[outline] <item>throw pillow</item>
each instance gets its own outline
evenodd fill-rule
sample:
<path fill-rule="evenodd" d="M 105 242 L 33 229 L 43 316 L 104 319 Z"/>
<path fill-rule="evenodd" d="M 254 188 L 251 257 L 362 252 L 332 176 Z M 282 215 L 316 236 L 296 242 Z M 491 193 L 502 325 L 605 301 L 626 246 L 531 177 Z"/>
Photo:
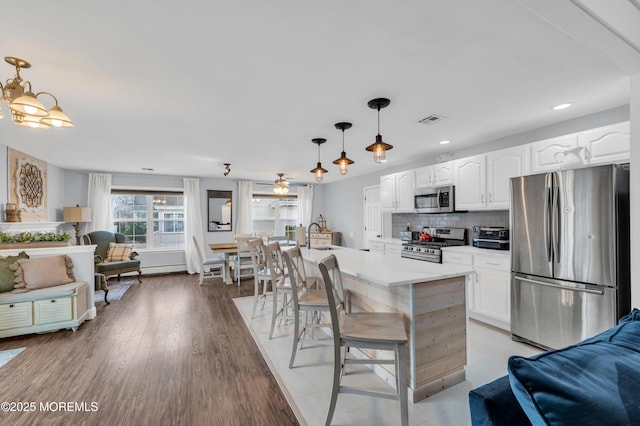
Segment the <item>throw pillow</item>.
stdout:
<path fill-rule="evenodd" d="M 26 259 L 21 259 L 11 266 L 14 271 L 15 276 L 16 288 L 22 288 L 17 285 L 24 285 L 24 288 L 31 290 L 59 285 L 74 282 L 75 278 L 72 271 L 73 265 L 71 258 L 65 255 Z"/>
<path fill-rule="evenodd" d="M 16 256 L 9 256 L 4 258 L 0 258 L 0 293 L 14 290 L 14 272 L 8 267 L 15 262 L 20 259 L 27 259 L 30 257 L 23 251 Z"/>
<path fill-rule="evenodd" d="M 128 260 L 130 259 L 133 248 L 133 244 L 115 243 L 109 243 L 109 246 L 105 262 L 110 262 Z"/>
<path fill-rule="evenodd" d="M 629 315 L 621 319 L 617 326 L 576 345 L 527 358 L 512 356 L 508 363 L 509 378 L 513 392 L 532 424 L 558 425 L 577 424 L 581 425 L 634 424 L 640 417 L 640 407 L 638 400 L 640 389 L 640 312 L 636 308 Z"/>

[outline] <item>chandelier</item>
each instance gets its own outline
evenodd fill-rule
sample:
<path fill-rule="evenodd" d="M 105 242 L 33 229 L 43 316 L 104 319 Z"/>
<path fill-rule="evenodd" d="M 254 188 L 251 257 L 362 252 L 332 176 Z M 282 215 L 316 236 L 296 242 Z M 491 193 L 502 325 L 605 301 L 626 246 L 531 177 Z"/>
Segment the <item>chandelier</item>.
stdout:
<path fill-rule="evenodd" d="M 283 178 L 284 174 L 285 173 L 277 173 L 278 179 L 276 179 L 274 185 L 273 192 L 279 195 L 283 195 L 288 193 L 289 191 L 289 181 Z"/>
<path fill-rule="evenodd" d="M 15 67 L 16 71 L 16 75 L 11 79 L 7 79 L 4 85 L 0 82 L 1 96 L 2 101 L 9 104 L 9 108 L 13 122 L 17 125 L 30 128 L 45 129 L 52 127 L 74 127 L 72 122 L 59 106 L 57 98 L 52 94 L 48 92 L 40 92 L 33 94 L 30 81 L 23 81 L 20 75 L 20 70 L 30 68 L 31 64 L 24 60 L 13 57 L 4 57 L 5 61 Z M 37 97 L 42 95 L 47 95 L 52 98 L 55 104 L 48 110 Z M 0 118 L 4 117 L 0 110 Z"/>

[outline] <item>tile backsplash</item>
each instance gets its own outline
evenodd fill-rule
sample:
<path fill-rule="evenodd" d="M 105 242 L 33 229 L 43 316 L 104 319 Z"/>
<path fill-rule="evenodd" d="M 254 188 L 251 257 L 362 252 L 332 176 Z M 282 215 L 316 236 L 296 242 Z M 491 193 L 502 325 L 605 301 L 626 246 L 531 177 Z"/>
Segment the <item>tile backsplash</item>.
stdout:
<path fill-rule="evenodd" d="M 391 224 L 392 238 L 400 238 L 400 232 L 405 230 L 409 223 L 412 231 L 419 231 L 424 227 L 436 227 L 467 228 L 467 243 L 470 244 L 473 237 L 473 225 L 493 226 L 509 228 L 509 211 L 475 211 L 473 212 L 438 214 L 397 213 L 391 215 Z"/>

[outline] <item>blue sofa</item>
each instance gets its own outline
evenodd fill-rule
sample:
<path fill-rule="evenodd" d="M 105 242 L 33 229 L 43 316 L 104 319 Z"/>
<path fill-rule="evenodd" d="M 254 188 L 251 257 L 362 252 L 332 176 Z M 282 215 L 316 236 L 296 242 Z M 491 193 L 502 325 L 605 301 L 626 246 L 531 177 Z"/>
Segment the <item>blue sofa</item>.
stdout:
<path fill-rule="evenodd" d="M 529 358 L 513 356 L 508 360 L 508 375 L 469 392 L 469 400 L 472 424 L 500 426 L 505 425 L 627 425 L 640 424 L 640 311 L 634 308 L 631 313 L 620 320 L 617 326 L 575 345 L 561 349 L 542 353 Z"/>

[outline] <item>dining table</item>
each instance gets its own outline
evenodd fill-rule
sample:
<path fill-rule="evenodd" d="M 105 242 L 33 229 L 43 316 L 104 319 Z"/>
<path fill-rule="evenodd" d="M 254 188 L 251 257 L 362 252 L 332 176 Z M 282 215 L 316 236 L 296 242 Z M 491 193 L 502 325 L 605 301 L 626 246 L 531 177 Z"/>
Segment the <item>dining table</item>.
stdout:
<path fill-rule="evenodd" d="M 224 269 L 223 271 L 225 284 L 229 285 L 233 283 L 233 281 L 230 269 L 230 264 L 229 260 L 231 255 L 237 253 L 238 247 L 238 242 L 229 242 L 225 243 L 216 243 L 208 244 L 213 253 L 220 254 L 224 255 Z"/>
<path fill-rule="evenodd" d="M 228 242 L 224 243 L 216 243 L 208 244 L 213 253 L 218 254 L 222 254 L 224 257 L 224 262 L 223 279 L 225 284 L 229 285 L 233 283 L 230 267 L 230 261 L 229 263 L 230 255 L 236 254 L 238 249 L 238 242 Z M 283 247 L 283 250 L 286 250 L 296 245 L 296 241 L 292 240 L 284 241 L 278 243 Z"/>

